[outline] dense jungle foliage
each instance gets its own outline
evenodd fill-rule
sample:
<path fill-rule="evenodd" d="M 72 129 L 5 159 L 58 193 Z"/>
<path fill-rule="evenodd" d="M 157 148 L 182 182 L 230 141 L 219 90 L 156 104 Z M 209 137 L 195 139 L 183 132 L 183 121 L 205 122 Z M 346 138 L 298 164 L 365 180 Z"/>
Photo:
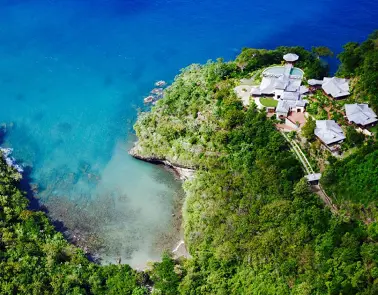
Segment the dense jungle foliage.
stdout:
<path fill-rule="evenodd" d="M 0 294 L 150 294 L 147 285 L 154 285 L 153 294 L 268 294 L 342 294 L 359 295 L 378 294 L 378 224 L 372 221 L 368 225 L 349 216 L 332 214 L 319 198 L 309 190 L 299 163 L 290 151 L 287 143 L 274 126 L 274 122 L 252 105 L 246 110 L 232 90 L 240 78 L 251 78 L 263 67 L 281 62 L 283 53 L 296 52 L 302 58 L 298 64 L 310 78 L 320 78 L 327 74 L 327 68 L 318 57 L 329 52 L 323 48 L 307 51 L 299 47 L 280 47 L 274 50 L 244 49 L 235 61 L 225 62 L 221 59 L 202 65 L 193 65 L 183 70 L 168 89 L 165 97 L 157 102 L 150 112 L 140 114 L 135 129 L 139 140 L 136 150 L 142 156 L 157 159 L 166 159 L 175 164 L 198 169 L 195 178 L 184 183 L 187 196 L 183 211 L 186 243 L 193 258 L 176 262 L 165 253 L 161 263 L 155 263 L 152 271 L 140 274 L 125 265 L 100 266 L 88 261 L 83 252 L 65 241 L 62 235 L 54 230 L 45 214 L 28 210 L 28 201 L 17 188 L 19 176 L 0 159 L 0 225 L 1 229 L 0 258 Z M 365 164 L 359 159 L 355 159 L 361 166 L 361 176 Z M 337 174 L 330 173 L 329 177 L 345 177 Z M 376 155 L 370 158 L 373 166 Z"/>
<path fill-rule="evenodd" d="M 208 63 L 204 66 L 194 65 L 184 70 L 167 92 L 166 96 L 148 113 L 142 114 L 135 127 L 139 140 L 137 150 L 146 157 L 165 159 L 177 164 L 199 168 L 196 177 L 184 185 L 187 195 L 184 211 L 185 239 L 193 258 L 184 262 L 177 293 L 184 294 L 378 294 L 378 267 L 377 226 L 374 221 L 368 226 L 347 216 L 334 215 L 325 207 L 318 197 L 309 191 L 298 162 L 289 151 L 287 144 L 275 129 L 272 121 L 254 107 L 245 110 L 232 91 L 237 79 L 272 63 L 278 63 L 278 51 L 260 51 L 246 48 L 236 60 L 237 69 L 234 62 L 224 63 L 220 60 Z M 302 67 L 317 60 L 312 52 L 300 53 Z M 286 52 L 296 50 L 286 48 Z"/>
<path fill-rule="evenodd" d="M 321 77 L 327 75 L 328 68 L 316 54 L 299 47 L 279 47 L 274 50 L 244 48 L 235 61 L 225 63 L 221 58 L 214 62 L 209 61 L 206 65 L 194 64 L 183 70 L 172 85 L 167 89 L 164 99 L 159 101 L 151 112 L 141 113 L 135 126 L 139 142 L 137 148 L 139 155 L 160 159 L 167 159 L 175 164 L 196 168 L 202 166 L 206 167 L 218 162 L 219 157 L 228 153 L 227 148 L 228 132 L 244 123 L 245 112 L 239 99 L 237 99 L 233 89 L 239 82 L 239 78 L 255 76 L 263 68 L 274 64 L 281 63 L 283 55 L 289 52 L 295 52 L 301 57 L 297 65 L 302 68 L 309 77 Z"/>
<path fill-rule="evenodd" d="M 341 64 L 337 73 L 338 75 L 353 79 L 353 97 L 358 101 L 364 102 L 368 101 L 373 108 L 378 112 L 378 35 L 378 31 L 376 31 L 370 35 L 367 40 L 361 43 L 354 42 L 350 42 L 344 45 L 344 51 L 337 56 L 341 60 Z"/>
<path fill-rule="evenodd" d="M 358 204 L 370 205 L 378 205 L 378 144 L 370 141 L 369 143 L 345 159 L 338 161 L 333 161 L 326 171 L 323 176 L 322 183 L 326 188 L 328 193 L 337 201 L 348 200 Z"/>
<path fill-rule="evenodd" d="M 28 200 L 17 187 L 20 175 L 7 165 L 0 155 L 0 234 L 1 238 L 0 245 L 0 294 L 33 294 L 37 295 L 46 294 L 119 294 L 144 295 L 147 289 L 141 285 L 146 284 L 146 277 L 142 274 L 135 271 L 126 265 L 117 265 L 101 266 L 90 262 L 81 250 L 67 242 L 61 233 L 57 232 L 43 212 L 36 212 L 28 210 Z"/>
<path fill-rule="evenodd" d="M 350 201 L 356 204 L 362 204 L 366 206 L 370 206 L 371 210 L 377 211 L 378 191 L 378 146 L 376 142 L 377 138 L 373 138 L 365 144 L 365 146 L 359 149 L 352 155 L 342 160 L 336 161 L 332 161 L 326 170 L 323 177 L 322 184 L 337 202 Z M 378 113 L 378 31 L 374 31 L 363 43 L 349 42 L 344 47 L 344 51 L 338 56 L 341 62 L 339 69 L 337 74 L 352 79 L 352 94 L 351 101 L 366 102 Z M 350 146 L 361 144 L 361 134 L 357 134 L 352 127 L 348 127 L 346 135 L 347 137 L 346 143 Z"/>

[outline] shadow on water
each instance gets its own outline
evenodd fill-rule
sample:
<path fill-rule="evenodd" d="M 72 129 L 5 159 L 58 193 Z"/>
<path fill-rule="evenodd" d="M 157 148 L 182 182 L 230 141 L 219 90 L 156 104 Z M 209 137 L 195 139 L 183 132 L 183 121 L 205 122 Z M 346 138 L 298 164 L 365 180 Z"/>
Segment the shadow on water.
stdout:
<path fill-rule="evenodd" d="M 47 207 L 43 204 L 40 201 L 36 196 L 37 191 L 37 187 L 33 184 L 33 180 L 31 176 L 32 174 L 32 168 L 30 167 L 24 167 L 23 177 L 20 183 L 20 189 L 26 193 L 26 197 L 28 198 L 29 202 L 29 209 L 33 211 L 41 211 L 45 213 L 45 214 L 49 216 L 49 211 Z M 58 231 L 64 234 L 67 230 L 62 221 L 55 220 L 51 220 L 51 222 L 57 231 Z"/>
<path fill-rule="evenodd" d="M 32 176 L 31 178 L 32 172 L 32 168 L 28 166 L 23 168 L 25 169 L 24 170 L 22 179 L 20 183 L 20 189 L 26 193 L 26 196 L 29 200 L 29 209 L 33 210 L 34 211 L 42 211 L 48 214 L 48 210 L 47 209 L 35 196 L 36 191 L 37 187 L 35 187 L 32 183 Z"/>
<path fill-rule="evenodd" d="M 5 127 L 1 126 L 0 127 L 0 145 L 4 143 L 6 132 L 6 131 Z"/>
<path fill-rule="evenodd" d="M 32 172 L 32 167 L 24 167 L 23 177 L 20 183 L 19 188 L 24 191 L 29 201 L 29 209 L 33 211 L 40 211 L 45 213 L 49 218 L 51 223 L 57 231 L 62 233 L 67 240 L 71 243 L 83 249 L 85 252 L 88 259 L 93 262 L 99 263 L 100 261 L 97 256 L 88 250 L 92 250 L 93 249 L 88 249 L 82 244 L 86 242 L 82 240 L 82 243 L 76 238 L 75 233 L 71 233 L 68 228 L 63 221 L 53 216 L 51 211 L 49 211 L 48 207 L 41 203 L 38 197 L 36 197 L 38 193 L 38 187 L 33 183 Z M 80 215 L 83 213 L 81 212 L 75 212 L 75 214 Z M 67 204 L 63 210 L 68 211 Z M 88 219 L 87 222 L 91 222 Z M 74 207 L 75 205 L 70 204 Z"/>

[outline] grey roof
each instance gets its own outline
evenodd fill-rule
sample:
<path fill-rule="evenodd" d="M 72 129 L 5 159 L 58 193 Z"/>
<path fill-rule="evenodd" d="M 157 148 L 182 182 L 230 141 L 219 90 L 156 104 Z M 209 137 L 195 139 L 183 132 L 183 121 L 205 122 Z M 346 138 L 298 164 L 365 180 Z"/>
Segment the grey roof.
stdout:
<path fill-rule="evenodd" d="M 251 90 L 251 94 L 254 95 L 261 95 L 261 91 L 259 87 L 253 87 Z"/>
<path fill-rule="evenodd" d="M 315 173 L 311 174 L 305 175 L 305 178 L 309 181 L 316 181 L 320 180 L 321 176 L 321 173 Z"/>
<path fill-rule="evenodd" d="M 297 85 L 298 84 L 291 81 L 290 82 L 287 86 L 286 89 L 286 91 L 294 92 L 298 90 L 301 87 Z"/>
<path fill-rule="evenodd" d="M 300 107 L 306 107 L 304 106 L 308 103 L 306 100 L 302 100 L 299 96 L 299 93 L 284 92 L 283 95 L 280 100 L 279 100 L 276 108 L 276 112 L 287 113 L 293 108 Z M 296 98 L 291 96 L 294 95 L 297 94 Z M 285 94 L 289 96 L 290 97 L 285 97 Z"/>
<path fill-rule="evenodd" d="M 288 103 L 286 101 L 280 100 L 279 100 L 276 108 L 276 112 L 279 113 L 286 113 L 286 114 L 290 111 L 290 107 Z"/>
<path fill-rule="evenodd" d="M 264 76 L 263 77 L 259 87 L 261 94 L 264 94 L 269 95 L 274 94 L 276 90 L 281 90 L 290 91 L 294 92 L 299 90 L 301 85 L 302 77 L 296 78 L 292 78 L 294 77 L 290 75 L 280 74 L 266 73 L 262 75 Z M 292 66 L 290 65 L 289 67 L 285 67 L 285 69 L 287 68 L 290 70 Z M 257 91 L 256 94 L 257 96 Z"/>
<path fill-rule="evenodd" d="M 282 80 L 284 79 L 277 79 L 274 85 L 276 89 L 284 90 L 288 85 L 290 83 L 287 81 Z"/>
<path fill-rule="evenodd" d="M 306 86 L 300 86 L 299 90 L 300 94 L 304 94 L 310 91 L 309 90 Z"/>
<path fill-rule="evenodd" d="M 311 79 L 310 79 L 307 81 L 310 86 L 321 85 L 323 84 L 323 80 Z"/>
<path fill-rule="evenodd" d="M 282 100 L 290 100 L 295 101 L 299 99 L 299 92 L 290 92 L 284 91 L 281 97 Z"/>
<path fill-rule="evenodd" d="M 284 60 L 289 62 L 293 62 L 298 60 L 299 58 L 300 57 L 296 54 L 292 53 L 287 53 L 289 54 L 285 54 L 283 57 Z"/>
<path fill-rule="evenodd" d="M 350 94 L 349 89 L 349 80 L 341 78 L 332 77 L 332 78 L 325 77 L 323 80 L 322 88 L 327 94 L 332 96 L 334 98 L 342 97 L 346 96 Z"/>
<path fill-rule="evenodd" d="M 296 106 L 301 107 L 305 107 L 305 105 L 309 102 L 306 100 L 300 100 L 296 101 Z"/>
<path fill-rule="evenodd" d="M 377 115 L 375 113 L 367 104 L 347 104 L 345 105 L 346 115 L 349 121 L 359 125 L 365 126 L 378 121 Z"/>
<path fill-rule="evenodd" d="M 340 142 L 345 139 L 345 136 L 342 129 L 341 128 L 334 120 L 317 120 L 316 122 L 315 135 L 322 141 L 326 144 L 328 145 L 334 143 Z"/>
<path fill-rule="evenodd" d="M 275 83 L 277 79 L 278 78 L 270 77 L 263 77 L 259 88 L 262 94 L 273 94 L 275 90 Z"/>

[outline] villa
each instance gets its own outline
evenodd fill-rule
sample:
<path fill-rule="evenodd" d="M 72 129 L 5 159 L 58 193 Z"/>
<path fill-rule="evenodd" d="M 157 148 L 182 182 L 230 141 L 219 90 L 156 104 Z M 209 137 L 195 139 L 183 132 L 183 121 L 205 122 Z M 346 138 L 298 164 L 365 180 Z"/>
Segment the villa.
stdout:
<path fill-rule="evenodd" d="M 344 132 L 343 131 L 339 125 L 333 120 L 317 120 L 316 123 L 316 127 L 314 132 L 315 134 L 319 139 L 329 150 L 333 152 L 337 150 L 337 144 L 342 143 L 345 138 Z"/>
<path fill-rule="evenodd" d="M 266 96 L 272 96 L 276 100 L 278 100 L 278 104 L 276 110 L 277 118 L 284 118 L 288 116 L 289 112 L 303 112 L 307 101 L 302 99 L 302 95 L 309 91 L 307 87 L 301 85 L 304 74 L 302 70 L 293 66 L 293 64 L 299 59 L 298 55 L 291 53 L 289 53 L 282 56 L 285 61 L 285 66 L 275 66 L 265 69 L 262 74 L 262 80 L 259 86 L 252 87 L 250 94 L 255 97 Z"/>
<path fill-rule="evenodd" d="M 345 106 L 346 116 L 349 122 L 349 123 L 353 123 L 363 128 L 369 127 L 377 123 L 378 119 L 376 113 L 370 108 L 369 108 L 368 104 L 360 104 L 354 103 L 356 104 L 346 104 Z"/>
<path fill-rule="evenodd" d="M 335 99 L 340 99 L 344 98 L 349 95 L 350 95 L 349 88 L 349 81 L 348 79 L 333 77 L 324 77 L 323 80 L 319 80 L 313 79 L 308 80 L 308 84 L 313 87 L 316 88 L 321 86 L 325 94 Z"/>

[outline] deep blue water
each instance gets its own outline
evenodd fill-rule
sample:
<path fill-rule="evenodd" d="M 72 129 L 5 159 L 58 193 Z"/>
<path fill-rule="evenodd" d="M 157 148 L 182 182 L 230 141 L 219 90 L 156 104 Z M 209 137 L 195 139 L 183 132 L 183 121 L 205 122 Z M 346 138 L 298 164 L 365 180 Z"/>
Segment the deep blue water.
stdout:
<path fill-rule="evenodd" d="M 306 47 L 325 45 L 337 53 L 346 41 L 363 41 L 377 27 L 378 5 L 374 0 L 350 1 L 331 0 L 308 1 L 270 1 L 150 0 L 121 1 L 59 0 L 0 0 L 0 121 L 8 126 L 4 145 L 15 148 L 14 156 L 33 168 L 32 178 L 39 186 L 38 196 L 48 206 L 51 216 L 63 220 L 73 235 L 76 229 L 92 231 L 109 245 L 102 255 L 110 260 L 117 256 L 134 265 L 160 256 L 153 243 L 170 228 L 173 199 L 179 191 L 179 184 L 166 172 L 157 167 L 131 159 L 126 152 L 133 138 L 129 133 L 144 96 L 148 94 L 155 81 L 161 79 L 172 81 L 178 70 L 194 62 L 202 62 L 219 57 L 233 58 L 243 46 L 270 48 L 280 45 L 300 45 Z"/>

